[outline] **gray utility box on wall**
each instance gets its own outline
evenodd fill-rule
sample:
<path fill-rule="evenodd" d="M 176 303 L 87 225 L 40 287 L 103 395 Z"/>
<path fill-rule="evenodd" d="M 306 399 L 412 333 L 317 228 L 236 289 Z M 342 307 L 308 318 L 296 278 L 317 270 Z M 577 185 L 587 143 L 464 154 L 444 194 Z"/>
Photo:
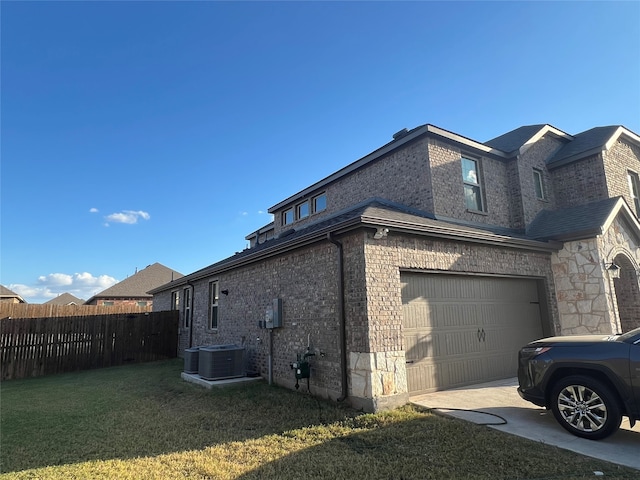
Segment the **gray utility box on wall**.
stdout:
<path fill-rule="evenodd" d="M 219 345 L 199 347 L 199 361 L 198 372 L 201 377 L 206 380 L 217 380 L 221 379 L 243 377 L 246 375 L 244 358 L 244 348 L 231 344 L 229 345 Z"/>
<path fill-rule="evenodd" d="M 184 356 L 184 372 L 190 374 L 197 374 L 199 369 L 199 347 L 185 349 Z"/>

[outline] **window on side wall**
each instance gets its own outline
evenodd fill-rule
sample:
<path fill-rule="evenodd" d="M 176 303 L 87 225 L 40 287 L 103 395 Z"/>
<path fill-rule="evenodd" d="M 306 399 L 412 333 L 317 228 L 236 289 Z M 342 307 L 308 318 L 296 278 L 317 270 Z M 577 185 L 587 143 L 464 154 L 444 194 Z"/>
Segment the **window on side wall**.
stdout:
<path fill-rule="evenodd" d="M 217 280 L 209 283 L 209 305 L 208 325 L 209 329 L 218 329 L 218 311 L 219 289 Z"/>
<path fill-rule="evenodd" d="M 293 223 L 294 221 L 294 211 L 291 207 L 291 209 L 285 210 L 282 215 L 282 224 L 284 225 L 288 225 Z"/>
<path fill-rule="evenodd" d="M 468 210 L 479 211 L 485 211 L 482 199 L 482 189 L 480 180 L 479 163 L 478 161 L 473 159 L 462 157 L 462 173 L 464 188 L 465 205 Z"/>
<path fill-rule="evenodd" d="M 175 291 L 171 293 L 171 310 L 179 310 L 179 291 Z"/>
<path fill-rule="evenodd" d="M 192 300 L 191 295 L 191 288 L 185 288 L 183 292 L 183 297 L 184 301 L 183 304 L 183 308 L 184 328 L 189 328 L 191 321 L 191 304 Z"/>
<path fill-rule="evenodd" d="M 323 193 L 313 198 L 312 202 L 313 206 L 313 213 L 317 213 L 325 210 L 326 208 L 326 194 Z"/>
<path fill-rule="evenodd" d="M 148 302 L 146 301 L 138 301 L 137 304 L 138 307 L 146 307 L 148 306 Z"/>
<path fill-rule="evenodd" d="M 537 198 L 542 200 L 546 199 L 546 195 L 544 187 L 542 171 L 537 169 L 533 169 L 533 176 L 535 193 Z"/>
<path fill-rule="evenodd" d="M 636 216 L 640 216 L 640 179 L 637 173 L 628 170 L 628 177 L 630 192 L 630 194 L 633 200 L 634 206 L 636 210 Z"/>
<path fill-rule="evenodd" d="M 308 217 L 310 213 L 309 207 L 309 203 L 310 202 L 306 201 L 297 206 L 297 219 L 302 219 Z"/>

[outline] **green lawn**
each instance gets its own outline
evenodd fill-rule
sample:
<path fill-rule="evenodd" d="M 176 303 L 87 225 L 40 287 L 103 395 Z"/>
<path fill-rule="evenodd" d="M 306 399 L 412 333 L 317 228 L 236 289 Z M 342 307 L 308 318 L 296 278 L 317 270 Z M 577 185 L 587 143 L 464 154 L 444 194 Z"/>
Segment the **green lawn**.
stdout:
<path fill-rule="evenodd" d="M 6 382 L 1 385 L 0 479 L 164 479 L 183 478 L 206 479 L 475 479 L 572 479 L 595 478 L 595 471 L 603 472 L 606 478 L 640 478 L 639 472 L 499 432 L 490 428 L 436 415 L 410 407 L 374 415 L 357 412 L 301 393 L 257 383 L 209 391 L 180 380 L 181 362 L 169 361 Z"/>

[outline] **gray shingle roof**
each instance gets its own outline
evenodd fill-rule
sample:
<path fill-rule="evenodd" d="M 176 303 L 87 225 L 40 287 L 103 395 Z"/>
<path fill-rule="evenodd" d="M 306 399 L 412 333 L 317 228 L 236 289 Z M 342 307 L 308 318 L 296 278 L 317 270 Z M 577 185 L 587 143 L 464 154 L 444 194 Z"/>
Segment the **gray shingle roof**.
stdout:
<path fill-rule="evenodd" d="M 550 166 L 557 166 L 564 163 L 571 158 L 598 148 L 602 149 L 615 133 L 619 126 L 606 126 L 602 127 L 596 127 L 576 135 L 573 140 L 558 150 L 546 163 Z"/>
<path fill-rule="evenodd" d="M 69 293 L 65 292 L 65 293 L 61 294 L 54 298 L 44 303 L 48 305 L 68 305 L 72 304 L 79 305 L 84 305 L 85 301 Z"/>
<path fill-rule="evenodd" d="M 542 240 L 564 240 L 586 238 L 600 234 L 600 230 L 613 211 L 620 199 L 619 196 L 583 205 L 554 211 L 544 210 L 538 214 L 527 230 L 527 236 L 533 239 Z"/>
<path fill-rule="evenodd" d="M 513 152 L 519 149 L 530 139 L 543 128 L 545 127 L 545 123 L 536 125 L 523 126 L 499 136 L 484 143 L 484 145 L 501 150 L 508 153 Z"/>
<path fill-rule="evenodd" d="M 139 271 L 130 277 L 97 294 L 86 302 L 88 303 L 97 298 L 152 298 L 148 291 L 182 277 L 184 275 L 159 263 L 155 263 Z"/>
<path fill-rule="evenodd" d="M 317 241 L 322 236 L 362 226 L 385 226 L 398 231 L 414 232 L 460 240 L 474 240 L 488 242 L 509 243 L 514 246 L 518 244 L 533 249 L 552 250 L 558 246 L 530 240 L 520 231 L 488 225 L 457 221 L 453 219 L 436 218 L 432 213 L 418 210 L 380 198 L 373 198 L 322 220 L 296 230 L 292 229 L 283 233 L 278 237 L 239 252 L 232 256 L 190 274 L 176 281 L 154 289 L 153 292 L 163 291 L 185 283 L 189 280 L 194 280 L 218 273 L 245 263 L 254 261 L 306 242 Z"/>

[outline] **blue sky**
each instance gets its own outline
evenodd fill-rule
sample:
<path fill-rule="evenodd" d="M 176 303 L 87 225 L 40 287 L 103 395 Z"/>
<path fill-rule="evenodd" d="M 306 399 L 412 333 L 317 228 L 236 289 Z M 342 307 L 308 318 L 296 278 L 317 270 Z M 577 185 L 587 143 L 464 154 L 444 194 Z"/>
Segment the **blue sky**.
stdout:
<path fill-rule="evenodd" d="M 85 299 L 157 261 L 186 275 L 247 247 L 245 236 L 271 221 L 268 208 L 388 142 L 396 131 L 429 123 L 482 142 L 525 124 L 548 123 L 572 135 L 596 126 L 619 124 L 640 133 L 640 2 L 628 2 L 17 2 L 1 1 L 1 282 L 34 304 L 66 291 Z"/>

